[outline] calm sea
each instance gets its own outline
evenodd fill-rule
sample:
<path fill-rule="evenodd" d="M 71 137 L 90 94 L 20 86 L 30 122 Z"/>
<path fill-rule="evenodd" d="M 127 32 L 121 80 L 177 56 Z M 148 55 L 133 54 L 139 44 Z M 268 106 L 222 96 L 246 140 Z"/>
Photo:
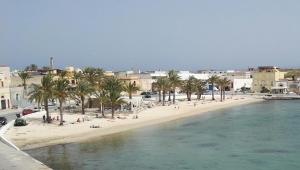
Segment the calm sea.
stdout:
<path fill-rule="evenodd" d="M 26 151 L 32 156 L 54 169 L 61 170 L 67 170 L 71 169 L 78 170 L 157 170 L 259 170 L 300 170 L 300 100 L 298 101 L 270 101 L 211 112 L 201 116 L 196 116 L 171 122 L 99 138 L 99 140 L 92 141 L 84 143 L 78 143 L 45 147 Z"/>

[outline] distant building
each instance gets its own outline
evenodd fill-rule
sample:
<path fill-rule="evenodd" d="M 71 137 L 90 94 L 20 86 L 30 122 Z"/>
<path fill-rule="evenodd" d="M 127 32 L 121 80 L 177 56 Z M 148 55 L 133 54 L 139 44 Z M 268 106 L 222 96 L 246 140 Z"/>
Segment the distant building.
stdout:
<path fill-rule="evenodd" d="M 232 89 L 235 91 L 242 91 L 242 88 L 249 89 L 249 91 L 252 87 L 252 82 L 254 81 L 250 78 L 245 79 L 247 78 L 243 79 L 233 79 L 232 82 L 233 80 L 232 85 Z"/>
<path fill-rule="evenodd" d="M 11 108 L 10 91 L 10 81 L 11 83 L 10 74 L 10 68 L 6 66 L 0 66 L 0 109 L 2 110 Z"/>
<path fill-rule="evenodd" d="M 178 73 L 178 77 L 179 76 L 181 80 L 188 80 L 190 76 L 191 77 L 192 76 L 196 78 L 197 79 L 203 80 L 207 80 L 209 78 L 209 74 L 203 73 L 192 73 L 188 71 L 179 71 Z"/>
<path fill-rule="evenodd" d="M 276 81 L 271 88 L 271 93 L 274 94 L 287 94 L 288 92 L 288 80 L 283 79 L 283 80 Z"/>
<path fill-rule="evenodd" d="M 300 81 L 298 80 L 289 80 L 288 83 L 288 88 L 289 92 L 294 92 L 292 93 L 300 94 Z"/>
<path fill-rule="evenodd" d="M 279 71 L 279 69 L 273 66 L 261 66 L 263 67 L 258 67 L 258 68 L 253 74 L 253 85 L 252 90 L 255 92 L 261 92 L 263 88 L 264 88 L 270 91 L 272 90 L 272 87 L 275 87 L 277 81 L 283 80 L 285 72 L 283 72 Z"/>

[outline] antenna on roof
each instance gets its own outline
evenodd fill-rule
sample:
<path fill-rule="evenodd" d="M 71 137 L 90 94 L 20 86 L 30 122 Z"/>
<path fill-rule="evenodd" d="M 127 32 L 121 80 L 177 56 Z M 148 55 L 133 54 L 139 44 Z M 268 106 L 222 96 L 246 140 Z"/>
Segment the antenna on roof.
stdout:
<path fill-rule="evenodd" d="M 53 61 L 53 57 L 50 57 L 50 69 L 53 69 L 54 62 Z"/>

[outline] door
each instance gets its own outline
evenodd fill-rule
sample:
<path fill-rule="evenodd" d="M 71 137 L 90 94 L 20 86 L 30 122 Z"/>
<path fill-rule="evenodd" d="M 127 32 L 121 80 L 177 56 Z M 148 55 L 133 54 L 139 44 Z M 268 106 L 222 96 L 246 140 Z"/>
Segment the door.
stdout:
<path fill-rule="evenodd" d="M 2 110 L 6 109 L 6 101 L 5 100 L 1 100 L 1 109 L 4 109 Z"/>

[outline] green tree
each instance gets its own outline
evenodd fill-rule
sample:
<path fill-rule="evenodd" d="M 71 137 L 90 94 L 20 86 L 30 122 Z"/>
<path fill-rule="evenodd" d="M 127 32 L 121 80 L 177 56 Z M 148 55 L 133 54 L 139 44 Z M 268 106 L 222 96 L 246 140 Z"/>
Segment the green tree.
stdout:
<path fill-rule="evenodd" d="M 129 82 L 130 83 L 125 83 L 124 90 L 124 91 L 128 93 L 129 99 L 132 99 L 132 94 L 137 91 L 141 89 L 133 83 Z"/>
<path fill-rule="evenodd" d="M 224 79 L 219 79 L 217 83 L 219 87 L 220 93 L 220 98 L 221 102 L 225 100 L 225 88 L 229 86 L 230 86 L 231 81 L 226 78 L 222 78 Z"/>
<path fill-rule="evenodd" d="M 101 90 L 97 90 L 96 94 L 95 94 L 97 98 L 97 100 L 99 104 L 99 110 L 101 113 L 103 118 L 104 116 L 105 118 L 104 109 L 105 104 L 109 103 L 108 102 L 108 96 L 107 92 L 103 89 L 99 89 Z"/>
<path fill-rule="evenodd" d="M 35 102 L 38 104 L 38 108 L 40 108 L 41 103 L 43 103 L 43 91 L 40 85 L 34 84 L 31 85 L 32 90 L 29 93 L 29 101 L 32 102 L 34 101 Z"/>
<path fill-rule="evenodd" d="M 37 71 L 38 70 L 38 66 L 35 64 L 31 64 L 25 68 L 25 71 Z"/>
<path fill-rule="evenodd" d="M 83 70 L 82 76 L 81 78 L 89 82 L 89 83 L 93 88 L 97 88 L 96 86 L 98 85 L 99 81 L 102 81 L 102 79 L 104 76 L 104 71 L 102 69 L 98 68 L 90 67 L 88 67 Z M 90 97 L 88 99 L 89 103 L 88 101 L 88 106 L 89 108 L 92 107 L 92 102 L 90 101 L 92 101 Z"/>
<path fill-rule="evenodd" d="M 156 89 L 159 93 L 159 102 L 163 101 L 162 102 L 163 106 L 165 105 L 165 100 L 166 92 L 170 89 L 170 85 L 169 81 L 167 77 L 162 77 L 158 78 L 154 85 Z M 163 99 L 161 101 L 161 95 Z"/>
<path fill-rule="evenodd" d="M 195 86 L 197 95 L 197 99 L 200 100 L 202 95 L 204 92 L 206 88 L 206 81 L 200 80 L 201 79 L 196 79 L 195 82 Z"/>
<path fill-rule="evenodd" d="M 95 86 L 95 85 L 99 79 L 100 77 L 101 79 L 104 75 L 104 71 L 103 70 L 99 68 L 88 67 L 84 69 L 82 74 L 84 79 L 86 79 L 86 81 L 88 81 L 91 85 Z"/>
<path fill-rule="evenodd" d="M 41 81 L 41 85 L 34 84 L 32 85 L 33 87 L 31 91 L 29 93 L 29 100 L 31 101 L 35 101 L 40 102 L 41 100 L 43 101 L 46 113 L 47 122 L 50 123 L 51 121 L 49 113 L 48 103 L 49 99 L 52 99 L 53 97 L 53 90 L 54 84 L 53 77 L 49 74 L 48 74 L 44 76 L 43 77 Z"/>
<path fill-rule="evenodd" d="M 121 93 L 123 90 L 124 89 L 123 84 L 121 81 L 114 77 L 109 77 L 104 80 L 104 86 L 103 86 L 105 91 L 107 92 L 107 97 L 109 105 L 110 103 L 111 108 L 112 118 L 114 118 L 115 108 L 120 105 L 126 103 L 122 98 L 121 100 Z"/>
<path fill-rule="evenodd" d="M 269 93 L 271 91 L 269 89 L 264 86 L 261 88 L 261 93 Z"/>
<path fill-rule="evenodd" d="M 170 70 L 168 73 L 168 77 L 170 84 L 171 88 L 170 88 L 173 92 L 173 104 L 175 104 L 175 99 L 176 93 L 175 95 L 176 88 L 180 86 L 181 85 L 181 81 L 179 76 L 177 72 L 174 70 Z M 170 97 L 170 92 L 169 94 L 169 99 Z"/>
<path fill-rule="evenodd" d="M 54 98 L 58 99 L 59 103 L 60 117 L 60 125 L 63 125 L 63 104 L 67 99 L 69 95 L 69 91 L 70 89 L 69 84 L 67 80 L 63 78 L 60 78 L 54 82 L 54 87 L 53 92 Z"/>
<path fill-rule="evenodd" d="M 190 101 L 191 101 L 191 99 L 192 93 L 196 91 L 195 80 L 196 80 L 194 76 L 190 76 L 189 79 L 182 82 L 182 87 L 181 85 L 182 90 L 186 93 L 187 96 L 187 100 Z"/>
<path fill-rule="evenodd" d="M 27 80 L 31 78 L 31 77 L 28 72 L 24 71 L 23 71 L 19 73 L 18 74 L 22 81 L 22 86 L 24 87 L 24 91 L 28 90 L 27 89 Z"/>
<path fill-rule="evenodd" d="M 126 93 L 127 91 L 130 101 L 130 110 L 132 110 L 132 100 L 131 102 L 132 98 L 132 94 L 137 91 L 141 89 L 134 83 L 128 82 L 130 83 L 125 83 L 124 90 Z"/>
<path fill-rule="evenodd" d="M 214 93 L 214 88 L 216 83 L 218 82 L 219 78 L 220 77 L 214 75 L 212 76 L 208 79 L 208 83 L 210 83 L 212 87 L 212 100 L 215 100 Z"/>
<path fill-rule="evenodd" d="M 76 99 L 76 100 L 81 102 L 81 106 L 82 114 L 85 114 L 85 100 L 87 96 L 94 92 L 94 88 L 90 85 L 90 83 L 84 80 L 79 80 L 78 84 L 73 88 L 72 89 L 72 93 L 71 93 L 73 98 Z"/>

